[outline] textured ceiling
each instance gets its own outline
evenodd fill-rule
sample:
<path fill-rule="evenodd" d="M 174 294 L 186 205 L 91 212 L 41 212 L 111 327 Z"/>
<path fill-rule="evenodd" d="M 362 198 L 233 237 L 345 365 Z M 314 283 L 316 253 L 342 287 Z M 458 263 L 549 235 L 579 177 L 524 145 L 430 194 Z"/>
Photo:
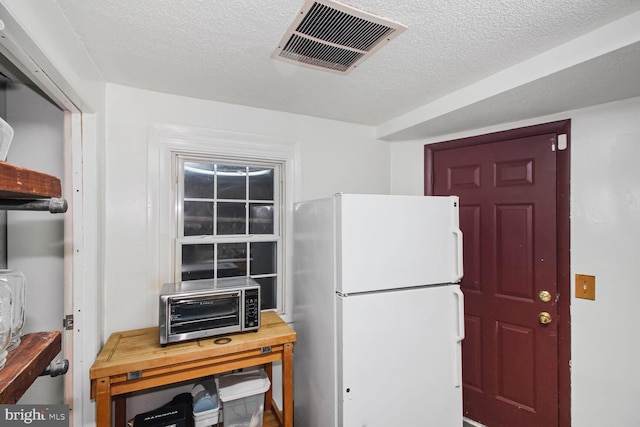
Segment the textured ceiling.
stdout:
<path fill-rule="evenodd" d="M 150 90 L 376 126 L 384 124 L 511 67 L 640 10 L 640 0 L 534 0 L 520 1 L 486 0 L 453 1 L 449 0 L 350 0 L 351 5 L 407 25 L 408 29 L 348 75 L 341 75 L 300 67 L 272 59 L 270 55 L 302 5 L 304 0 L 241 1 L 237 0 L 56 0 L 106 81 Z M 640 67 L 638 48 L 616 55 L 610 51 L 608 61 L 586 61 L 581 67 L 569 67 L 553 76 L 531 82 L 503 96 L 505 101 L 545 91 L 544 84 L 562 85 L 565 107 L 578 107 L 599 102 L 602 95 L 611 97 L 607 87 L 610 78 L 601 73 L 611 71 L 619 87 L 626 79 L 637 84 Z M 501 99 L 486 98 L 477 109 L 467 105 L 463 114 L 449 113 L 435 119 L 413 122 L 410 130 L 388 132 L 389 139 L 414 138 L 479 126 L 495 124 L 496 118 L 486 114 L 486 107 L 500 105 Z M 545 106 L 550 100 L 540 100 L 534 107 L 504 108 L 514 119 L 550 112 Z M 625 70 L 606 65 L 619 59 L 626 59 Z M 634 90 L 626 91 L 618 87 L 615 92 L 624 92 L 618 98 L 634 96 Z M 590 97 L 584 90 L 596 86 L 600 92 Z M 596 85 L 588 79 L 602 78 Z"/>

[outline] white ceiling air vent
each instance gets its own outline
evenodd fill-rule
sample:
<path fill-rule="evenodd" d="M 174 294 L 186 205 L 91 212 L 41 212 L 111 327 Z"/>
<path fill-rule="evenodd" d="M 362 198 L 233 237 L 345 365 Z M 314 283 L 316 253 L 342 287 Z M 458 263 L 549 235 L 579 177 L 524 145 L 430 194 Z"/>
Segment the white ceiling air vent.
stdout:
<path fill-rule="evenodd" d="M 306 0 L 296 18 L 283 37 L 272 57 L 284 61 L 312 68 L 344 74 L 348 73 L 377 50 L 405 30 L 406 26 L 332 0 Z"/>

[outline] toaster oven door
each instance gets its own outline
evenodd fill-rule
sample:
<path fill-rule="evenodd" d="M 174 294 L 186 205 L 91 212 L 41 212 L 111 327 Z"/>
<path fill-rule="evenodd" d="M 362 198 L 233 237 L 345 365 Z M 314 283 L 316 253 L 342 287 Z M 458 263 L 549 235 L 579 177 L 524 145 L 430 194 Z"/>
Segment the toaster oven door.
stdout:
<path fill-rule="evenodd" d="M 169 341 L 172 342 L 235 332 L 240 331 L 242 314 L 241 291 L 233 291 L 206 295 L 174 297 L 169 300 L 170 313 L 169 330 Z"/>

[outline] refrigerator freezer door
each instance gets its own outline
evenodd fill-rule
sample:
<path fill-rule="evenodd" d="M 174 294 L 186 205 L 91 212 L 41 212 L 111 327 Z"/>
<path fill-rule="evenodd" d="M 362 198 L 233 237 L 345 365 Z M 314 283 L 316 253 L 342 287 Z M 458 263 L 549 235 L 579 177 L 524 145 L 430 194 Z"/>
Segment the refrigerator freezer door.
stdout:
<path fill-rule="evenodd" d="M 337 298 L 338 314 L 338 427 L 365 426 L 371 427 L 408 426 L 460 427 L 462 423 L 461 355 L 460 348 L 463 336 L 462 309 L 462 295 L 457 284 L 366 294 Z"/>
<path fill-rule="evenodd" d="M 458 198 L 454 196 L 440 197 L 341 194 L 336 196 L 336 237 L 337 277 L 336 290 L 343 294 L 401 288 L 415 286 L 458 282 L 462 276 L 462 235 L 459 228 Z"/>

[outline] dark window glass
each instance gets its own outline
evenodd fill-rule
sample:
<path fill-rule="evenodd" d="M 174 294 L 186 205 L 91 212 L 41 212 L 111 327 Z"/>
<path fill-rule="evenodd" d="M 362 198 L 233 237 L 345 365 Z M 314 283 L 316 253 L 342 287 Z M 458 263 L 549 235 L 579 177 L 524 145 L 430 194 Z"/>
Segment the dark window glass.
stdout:
<path fill-rule="evenodd" d="M 246 234 L 246 203 L 220 202 L 219 201 L 217 211 L 217 235 L 225 235 Z"/>
<path fill-rule="evenodd" d="M 273 204 L 263 204 L 251 203 L 249 210 L 249 234 L 273 234 L 274 227 Z"/>
<path fill-rule="evenodd" d="M 254 200 L 273 200 L 274 196 L 274 172 L 273 168 L 249 168 L 249 199 Z"/>
<path fill-rule="evenodd" d="M 276 284 L 276 277 L 264 277 L 254 279 L 260 284 L 261 292 L 261 310 L 270 309 L 275 309 L 277 305 Z"/>
<path fill-rule="evenodd" d="M 214 245 L 205 244 L 207 245 L 182 245 L 182 281 L 192 280 L 214 278 Z"/>
<path fill-rule="evenodd" d="M 242 166 L 218 165 L 217 167 L 218 191 L 217 195 L 218 199 L 246 199 L 246 167 Z"/>
<path fill-rule="evenodd" d="M 252 275 L 267 274 L 272 274 L 276 272 L 276 242 L 255 242 L 250 244 L 250 253 L 251 263 L 250 274 Z"/>
<path fill-rule="evenodd" d="M 210 163 L 192 162 L 185 162 L 184 167 L 184 198 L 199 198 L 214 199 L 214 165 Z"/>
<path fill-rule="evenodd" d="M 184 236 L 203 235 L 213 235 L 214 207 L 214 202 L 185 201 L 183 209 L 184 211 Z"/>
<path fill-rule="evenodd" d="M 247 276 L 247 243 L 220 243 L 218 246 L 218 262 L 217 266 L 218 270 L 218 277 L 222 277 Z"/>

